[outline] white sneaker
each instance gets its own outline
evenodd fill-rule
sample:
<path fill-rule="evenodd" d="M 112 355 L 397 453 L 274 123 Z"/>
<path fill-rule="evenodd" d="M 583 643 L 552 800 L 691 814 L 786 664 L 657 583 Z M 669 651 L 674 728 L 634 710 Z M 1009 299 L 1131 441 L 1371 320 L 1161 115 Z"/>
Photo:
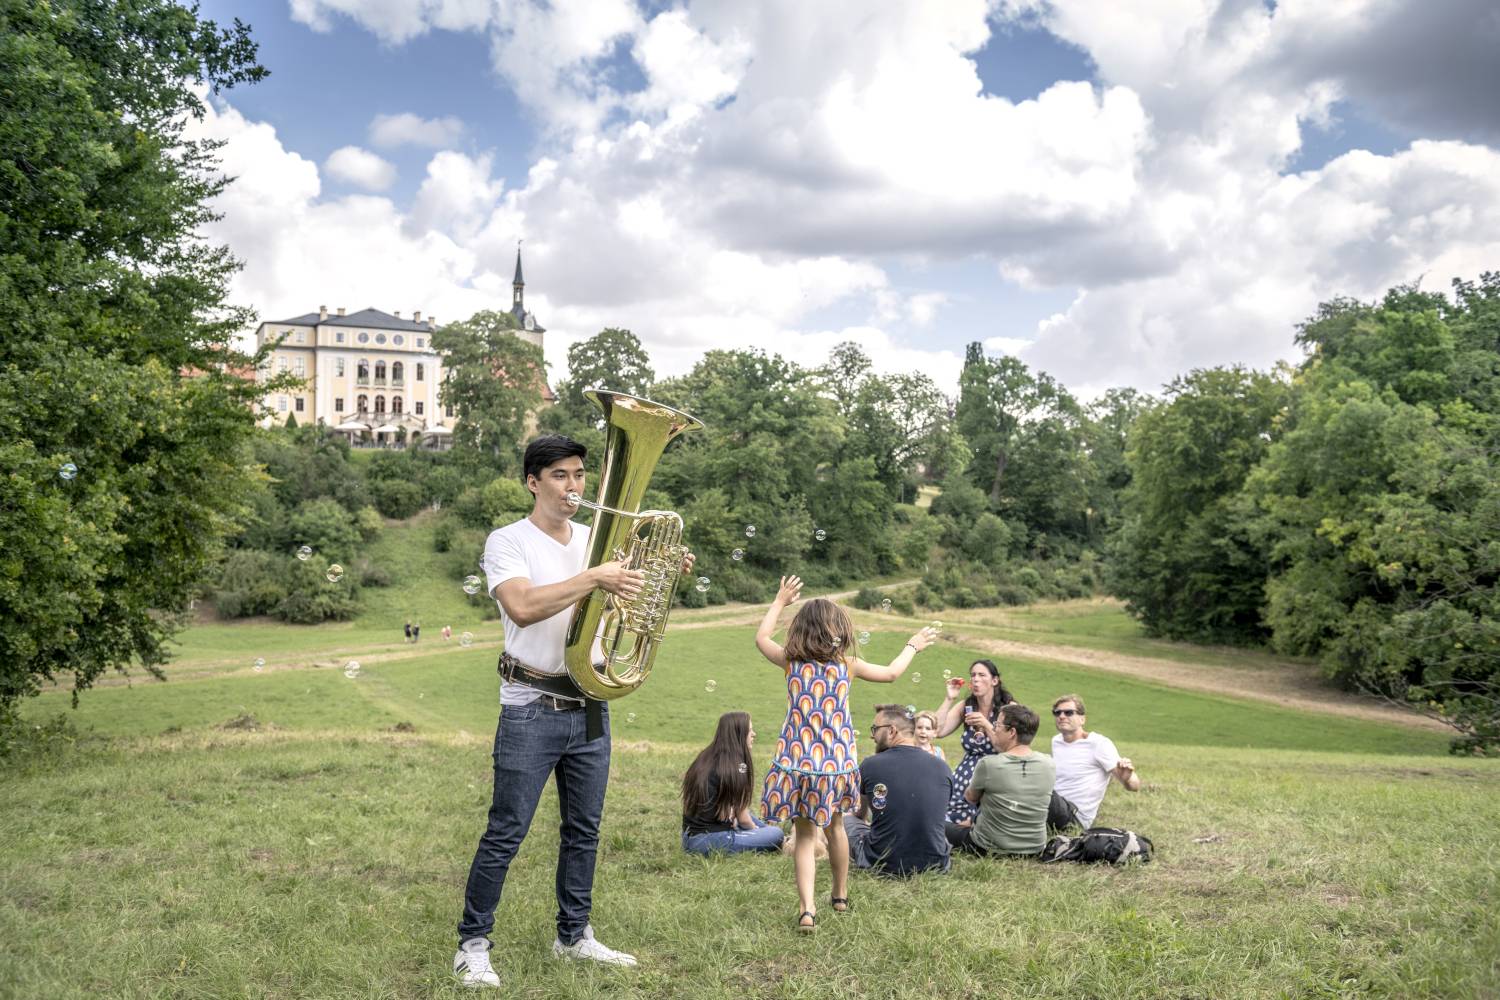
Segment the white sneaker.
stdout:
<path fill-rule="evenodd" d="M 631 967 L 638 965 L 636 958 L 629 954 L 614 950 L 597 941 L 591 926 L 586 926 L 582 937 L 572 945 L 563 945 L 559 939 L 554 939 L 553 952 L 555 957 L 579 960 L 590 960 L 604 964 Z"/>
<path fill-rule="evenodd" d="M 476 988 L 485 987 L 500 987 L 501 983 L 490 962 L 489 943 L 482 939 L 473 939 L 464 944 L 456 953 L 453 964 L 453 971 L 463 986 Z"/>

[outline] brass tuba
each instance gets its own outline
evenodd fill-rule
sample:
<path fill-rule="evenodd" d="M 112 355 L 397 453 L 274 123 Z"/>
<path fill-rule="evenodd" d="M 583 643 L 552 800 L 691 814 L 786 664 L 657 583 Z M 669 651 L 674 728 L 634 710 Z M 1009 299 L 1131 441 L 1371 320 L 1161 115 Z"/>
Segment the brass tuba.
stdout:
<path fill-rule="evenodd" d="M 595 388 L 583 394 L 602 409 L 608 426 L 596 503 L 571 494 L 568 499 L 596 511 L 591 531 L 590 567 L 616 559 L 646 575 L 642 591 L 629 601 L 596 588 L 575 606 L 566 635 L 564 660 L 574 684 L 591 699 L 608 700 L 630 693 L 646 680 L 663 637 L 676 584 L 687 549 L 681 542 L 683 523 L 678 513 L 667 511 L 638 511 L 653 470 L 669 442 L 683 432 L 704 427 L 701 421 L 676 409 L 631 395 Z"/>

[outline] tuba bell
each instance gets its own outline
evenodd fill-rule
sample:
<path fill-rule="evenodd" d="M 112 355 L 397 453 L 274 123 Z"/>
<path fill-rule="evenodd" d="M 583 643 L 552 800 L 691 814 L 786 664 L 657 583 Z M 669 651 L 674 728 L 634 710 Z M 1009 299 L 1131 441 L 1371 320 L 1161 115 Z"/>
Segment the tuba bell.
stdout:
<path fill-rule="evenodd" d="M 589 568 L 616 559 L 645 575 L 643 588 L 635 598 L 623 599 L 597 588 L 576 604 L 566 633 L 564 661 L 572 681 L 587 697 L 606 701 L 630 693 L 647 679 L 664 634 L 668 615 L 687 547 L 682 543 L 682 517 L 671 511 L 638 510 L 655 466 L 669 442 L 683 432 L 703 428 L 702 422 L 686 413 L 640 397 L 596 388 L 583 393 L 604 412 L 607 430 L 596 503 L 570 493 L 569 500 L 596 511 L 591 531 Z"/>

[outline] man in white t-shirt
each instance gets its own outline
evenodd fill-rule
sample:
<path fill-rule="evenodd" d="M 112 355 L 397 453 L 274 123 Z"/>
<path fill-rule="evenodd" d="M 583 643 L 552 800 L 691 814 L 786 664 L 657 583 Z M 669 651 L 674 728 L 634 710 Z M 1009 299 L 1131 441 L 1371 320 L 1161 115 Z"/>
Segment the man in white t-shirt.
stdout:
<path fill-rule="evenodd" d="M 1076 812 L 1078 820 L 1086 830 L 1093 824 L 1112 776 L 1130 791 L 1139 791 L 1141 780 L 1129 759 L 1121 757 L 1112 741 L 1101 734 L 1087 732 L 1084 704 L 1080 696 L 1069 694 L 1054 700 L 1052 711 L 1058 732 L 1052 739 L 1051 754 L 1056 771 L 1054 793 Z"/>
<path fill-rule="evenodd" d="M 565 634 L 575 604 L 597 588 L 628 599 L 641 591 L 644 575 L 612 560 L 589 568 L 590 528 L 571 522 L 578 506 L 567 499 L 569 493 L 584 494 L 584 446 L 561 435 L 545 435 L 530 442 L 523 458 L 525 484 L 535 497 L 530 516 L 489 534 L 481 564 L 504 619 L 505 651 L 501 658 L 501 714 L 494 745 L 494 789 L 486 826 L 468 875 L 454 971 L 465 986 L 500 986 L 489 955 L 494 918 L 509 865 L 525 836 L 548 778 L 555 773 L 561 818 L 556 884 L 558 907 L 554 956 L 634 966 L 635 957 L 606 947 L 594 937 L 589 921 L 596 855 L 610 760 L 607 704 L 585 699 L 568 677 L 564 663 Z"/>

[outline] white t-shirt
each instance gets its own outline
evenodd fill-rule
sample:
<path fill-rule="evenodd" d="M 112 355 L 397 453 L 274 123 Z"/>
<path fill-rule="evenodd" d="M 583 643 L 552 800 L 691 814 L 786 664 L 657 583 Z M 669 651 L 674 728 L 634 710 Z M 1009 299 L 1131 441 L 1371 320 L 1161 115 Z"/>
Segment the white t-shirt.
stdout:
<path fill-rule="evenodd" d="M 512 579 L 525 578 L 535 586 L 543 586 L 568 580 L 584 571 L 588 564 L 590 527 L 577 524 L 571 524 L 571 538 L 567 545 L 560 544 L 526 517 L 489 534 L 481 564 L 486 575 L 490 594 L 500 584 Z M 539 673 L 565 674 L 564 647 L 567 627 L 574 610 L 571 606 L 540 622 L 524 627 L 518 625 L 506 614 L 502 604 L 501 609 L 505 638 L 505 651 Z M 502 684 L 501 701 L 502 705 L 525 705 L 537 699 L 540 692 L 528 686 L 506 681 Z"/>
<path fill-rule="evenodd" d="M 1056 772 L 1054 791 L 1077 807 L 1085 829 L 1091 826 L 1102 802 L 1111 778 L 1111 774 L 1121 757 L 1111 739 L 1096 732 L 1090 732 L 1083 738 L 1068 744 L 1060 733 L 1052 736 L 1051 753 Z"/>

